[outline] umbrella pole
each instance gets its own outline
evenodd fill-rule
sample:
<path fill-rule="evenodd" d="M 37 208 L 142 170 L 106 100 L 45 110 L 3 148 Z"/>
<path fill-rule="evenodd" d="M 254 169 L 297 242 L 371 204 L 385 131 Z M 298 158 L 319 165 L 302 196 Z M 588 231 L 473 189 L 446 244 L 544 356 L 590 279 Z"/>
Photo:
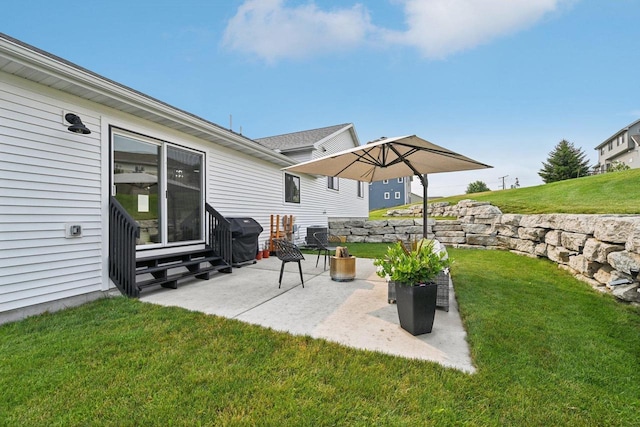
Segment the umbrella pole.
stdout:
<path fill-rule="evenodd" d="M 427 233 L 428 235 L 427 218 L 428 220 L 427 210 L 428 182 L 427 173 L 419 175 L 423 188 L 423 237 L 428 238 Z"/>

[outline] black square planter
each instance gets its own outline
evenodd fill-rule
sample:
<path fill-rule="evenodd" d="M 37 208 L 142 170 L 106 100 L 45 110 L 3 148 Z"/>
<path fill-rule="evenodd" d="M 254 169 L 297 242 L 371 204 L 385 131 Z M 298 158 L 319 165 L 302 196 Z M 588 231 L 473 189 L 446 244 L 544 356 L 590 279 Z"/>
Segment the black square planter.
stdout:
<path fill-rule="evenodd" d="M 433 325 L 435 315 L 437 294 L 437 283 L 424 284 L 426 285 L 410 286 L 396 284 L 396 300 L 400 326 L 408 332 L 415 336 L 431 332 Z"/>

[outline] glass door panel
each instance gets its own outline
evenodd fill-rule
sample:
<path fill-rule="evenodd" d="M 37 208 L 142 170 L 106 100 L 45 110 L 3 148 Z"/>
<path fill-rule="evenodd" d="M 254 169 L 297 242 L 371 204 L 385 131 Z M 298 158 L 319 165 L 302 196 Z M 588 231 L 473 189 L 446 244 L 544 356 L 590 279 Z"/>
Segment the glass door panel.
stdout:
<path fill-rule="evenodd" d="M 161 243 L 161 202 L 159 196 L 159 174 L 161 162 L 161 146 L 154 144 L 114 134 L 114 172 L 115 197 L 119 202 L 136 221 L 140 227 L 140 237 L 137 245 L 145 245 Z"/>
<path fill-rule="evenodd" d="M 168 145 L 167 150 L 167 234 L 169 243 L 197 240 L 202 240 L 202 212 L 203 208 L 202 177 L 203 155 Z"/>

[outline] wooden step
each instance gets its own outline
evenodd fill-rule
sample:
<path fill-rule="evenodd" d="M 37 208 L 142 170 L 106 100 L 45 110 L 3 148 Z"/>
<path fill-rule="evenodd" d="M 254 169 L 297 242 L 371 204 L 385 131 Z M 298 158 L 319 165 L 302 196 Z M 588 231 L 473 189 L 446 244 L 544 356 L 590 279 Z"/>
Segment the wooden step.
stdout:
<path fill-rule="evenodd" d="M 138 267 L 151 266 L 149 267 L 157 266 L 161 264 L 179 262 L 185 262 L 190 260 L 194 260 L 198 258 L 203 258 L 214 255 L 211 249 L 199 249 L 194 251 L 159 255 L 154 255 L 146 257 L 141 257 L 136 260 L 136 264 Z"/>
<path fill-rule="evenodd" d="M 177 280 L 190 277 L 194 277 L 205 280 L 209 280 L 211 272 L 222 271 L 230 266 L 222 265 L 217 266 L 210 266 L 191 271 L 183 271 L 178 273 L 168 274 L 166 276 L 140 281 L 135 285 L 141 290 L 153 286 L 160 286 L 177 289 Z"/>
<path fill-rule="evenodd" d="M 170 263 L 155 263 L 159 265 L 151 266 L 143 266 L 136 269 L 136 275 L 147 274 L 152 274 L 156 272 L 164 271 L 172 268 L 185 267 L 202 263 L 208 262 L 214 265 L 220 265 L 222 258 L 218 256 L 207 256 L 209 257 L 200 258 L 188 261 L 173 261 Z"/>
<path fill-rule="evenodd" d="M 190 277 L 195 277 L 199 279 L 208 280 L 212 272 L 218 271 L 228 273 L 232 272 L 232 267 L 210 249 L 199 249 L 186 252 L 173 253 L 143 257 L 136 260 L 136 286 L 139 290 L 153 286 L 161 286 L 176 289 L 178 284 L 178 280 Z M 143 275 L 150 275 L 154 277 L 147 279 L 142 279 Z"/>

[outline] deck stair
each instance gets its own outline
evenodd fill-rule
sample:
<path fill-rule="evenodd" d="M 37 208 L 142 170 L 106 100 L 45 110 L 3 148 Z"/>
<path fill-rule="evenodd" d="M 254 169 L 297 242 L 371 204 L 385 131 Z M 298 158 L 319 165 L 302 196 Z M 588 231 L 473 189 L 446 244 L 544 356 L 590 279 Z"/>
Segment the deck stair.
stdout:
<path fill-rule="evenodd" d="M 178 280 L 190 277 L 194 277 L 199 279 L 208 280 L 213 272 L 231 272 L 231 266 L 227 263 L 211 249 L 207 248 L 178 253 L 159 255 L 155 255 L 136 259 L 136 287 L 140 290 L 153 286 L 161 286 L 167 288 L 177 289 L 178 285 Z"/>
<path fill-rule="evenodd" d="M 213 272 L 232 273 L 232 237 L 229 221 L 207 203 L 205 203 L 205 231 L 203 244 L 189 249 L 183 246 L 183 250 L 170 247 L 171 253 L 158 253 L 146 255 L 137 250 L 140 228 L 135 220 L 122 206 L 115 197 L 111 195 L 109 215 L 109 277 L 122 294 L 136 299 L 144 287 L 161 286 L 175 289 L 178 285 L 178 280 L 190 277 L 207 280 Z"/>

